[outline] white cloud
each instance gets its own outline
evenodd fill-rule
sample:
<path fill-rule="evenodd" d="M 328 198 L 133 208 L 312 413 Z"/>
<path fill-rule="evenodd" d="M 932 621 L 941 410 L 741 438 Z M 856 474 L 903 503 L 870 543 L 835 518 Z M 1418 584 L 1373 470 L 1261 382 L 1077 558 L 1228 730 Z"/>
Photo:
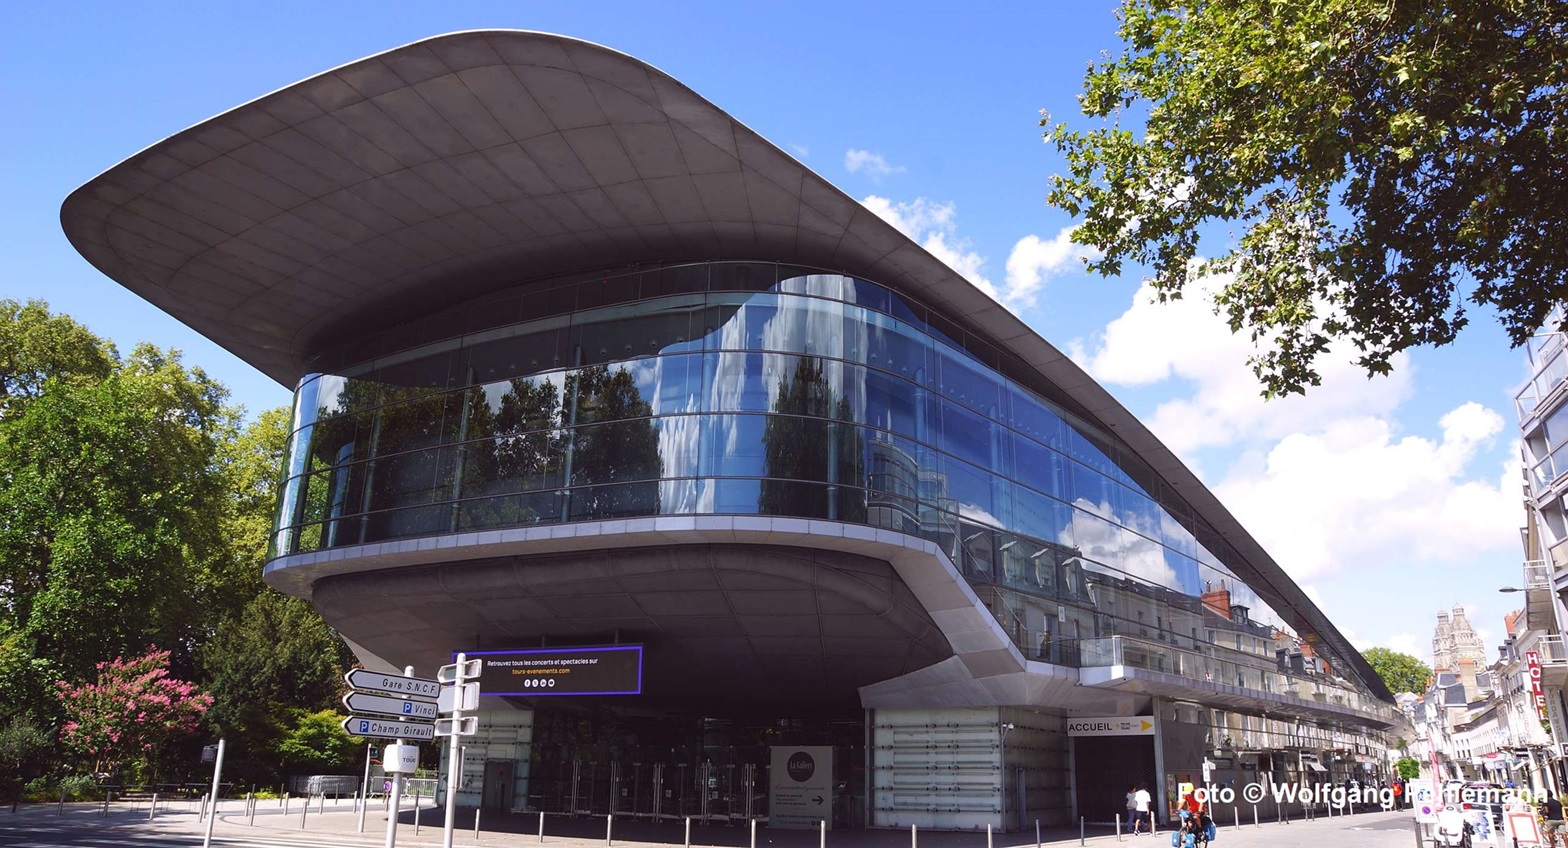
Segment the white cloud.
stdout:
<path fill-rule="evenodd" d="M 1370 379 L 1342 352 L 1330 351 L 1318 364 L 1324 381 L 1305 395 L 1264 402 L 1258 381 L 1245 361 L 1255 350 L 1248 336 L 1236 336 L 1214 311 L 1208 296 L 1224 279 L 1200 279 L 1181 300 L 1155 304 L 1148 284 L 1141 287 L 1128 309 L 1087 345 L 1068 348 L 1093 376 L 1108 383 L 1152 388 L 1166 397 L 1144 418 L 1153 432 L 1194 467 L 1201 452 L 1211 489 L 1320 607 L 1324 605 L 1311 583 L 1355 578 L 1371 569 L 1506 562 L 1517 556 L 1521 474 L 1516 450 L 1506 462 L 1496 460 L 1499 439 L 1512 439 L 1512 431 L 1498 412 L 1475 402 L 1459 403 L 1434 421 L 1410 419 L 1404 404 L 1414 395 L 1414 368 L 1405 355 L 1396 356 L 1392 376 Z M 1419 649 L 1422 641 L 1406 632 L 1400 644 Z"/>
<path fill-rule="evenodd" d="M 1015 244 L 1006 263 L 1006 279 L 1000 291 L 984 273 L 985 259 L 957 234 L 956 207 L 950 203 L 940 203 L 921 197 L 905 203 L 872 194 L 862 200 L 862 204 L 913 240 L 994 299 L 1016 312 L 1032 307 L 1046 279 L 1074 266 L 1087 249 L 1071 242 L 1072 227 L 1065 228 L 1049 241 L 1032 234 L 1024 237 Z"/>
<path fill-rule="evenodd" d="M 1471 402 L 1442 416 L 1440 441 L 1416 436 L 1396 437 L 1390 421 L 1371 416 L 1349 416 L 1280 439 L 1257 460 L 1249 457 L 1233 465 L 1212 489 L 1267 550 L 1298 580 L 1393 564 L 1473 564 L 1478 558 L 1517 547 L 1519 469 L 1517 461 L 1506 463 L 1493 480 L 1475 479 L 1469 465 L 1504 425 L 1500 415 Z"/>
<path fill-rule="evenodd" d="M 1089 247 L 1075 244 L 1070 240 L 1077 225 L 1064 228 L 1051 240 L 1043 240 L 1032 234 L 1024 237 L 1015 244 L 1006 262 L 1006 289 L 1003 300 L 1016 311 L 1033 307 L 1039 292 L 1048 278 L 1064 271 L 1081 265 L 1081 259 L 1094 253 Z"/>
<path fill-rule="evenodd" d="M 879 180 L 893 174 L 905 173 L 906 169 L 902 166 L 891 165 L 881 154 L 859 149 L 850 149 L 845 153 L 844 164 L 845 169 L 852 174 L 863 172 L 874 180 Z"/>
<path fill-rule="evenodd" d="M 861 201 L 863 205 L 910 238 L 918 242 L 933 255 L 994 299 L 998 298 L 997 289 L 981 271 L 985 260 L 979 253 L 972 250 L 968 242 L 956 234 L 956 209 L 952 203 L 938 203 L 921 197 L 909 202 L 897 202 L 872 194 Z"/>
<path fill-rule="evenodd" d="M 1392 651 L 1403 653 L 1421 658 L 1425 654 L 1430 654 L 1430 638 L 1422 639 L 1409 632 L 1398 632 L 1384 639 L 1382 646 Z"/>
<path fill-rule="evenodd" d="M 1261 387 L 1246 360 L 1255 350 L 1246 334 L 1232 334 L 1224 319 L 1215 313 L 1209 297 L 1227 281 L 1221 276 L 1191 282 L 1183 299 L 1157 303 L 1149 283 L 1140 287 L 1129 310 L 1106 326 L 1096 348 L 1069 345 L 1069 353 L 1100 381 L 1133 386 L 1150 385 L 1174 378 L 1192 385 L 1191 395 L 1161 404 L 1145 421 L 1169 448 L 1186 458 L 1201 448 L 1230 445 L 1254 438 L 1276 438 L 1326 425 L 1347 415 L 1379 415 L 1391 412 L 1412 394 L 1411 369 L 1405 355 L 1395 355 L 1392 376 L 1370 379 L 1345 356 L 1325 355 L 1318 365 L 1324 382 L 1307 393 L 1266 402 L 1260 395 Z"/>

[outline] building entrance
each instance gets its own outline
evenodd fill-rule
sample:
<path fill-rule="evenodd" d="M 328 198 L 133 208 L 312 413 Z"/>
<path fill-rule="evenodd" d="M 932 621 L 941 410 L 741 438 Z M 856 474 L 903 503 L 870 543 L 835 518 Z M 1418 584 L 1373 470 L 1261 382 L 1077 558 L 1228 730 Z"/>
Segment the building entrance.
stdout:
<path fill-rule="evenodd" d="M 1077 814 L 1089 822 L 1110 823 L 1120 816 L 1125 830 L 1127 817 L 1126 796 L 1133 786 L 1147 789 L 1151 797 L 1151 808 L 1157 817 L 1163 808 L 1165 793 L 1156 779 L 1154 736 L 1079 736 L 1071 738 Z"/>
<path fill-rule="evenodd" d="M 823 812 L 835 828 L 864 828 L 864 729 L 862 720 L 726 719 L 620 714 L 607 710 L 540 707 L 535 713 L 530 759 L 529 807 L 549 812 L 590 815 L 613 814 L 651 820 L 679 820 L 689 816 L 700 822 L 742 824 L 752 819 L 768 820 L 770 750 L 776 745 L 831 745 L 834 749 L 834 792 Z"/>

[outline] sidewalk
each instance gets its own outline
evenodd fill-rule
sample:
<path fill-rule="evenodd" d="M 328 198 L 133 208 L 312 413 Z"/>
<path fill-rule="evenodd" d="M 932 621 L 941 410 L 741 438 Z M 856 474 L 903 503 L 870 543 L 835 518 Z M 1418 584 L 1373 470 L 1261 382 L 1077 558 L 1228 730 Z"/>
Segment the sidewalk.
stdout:
<path fill-rule="evenodd" d="M 323 813 L 314 803 L 302 821 L 297 798 L 286 816 L 277 802 L 261 802 L 251 824 L 241 800 L 222 803 L 213 834 L 227 840 L 321 840 L 348 846 L 384 844 L 385 812 L 372 806 L 366 813 L 363 833 L 358 833 L 358 816 L 350 804 L 327 805 Z M 1412 818 L 1409 810 L 1291 822 L 1219 827 L 1215 848 L 1320 848 L 1326 841 L 1345 848 L 1408 848 L 1412 835 Z M 70 824 L 87 825 L 97 822 L 122 833 L 200 835 L 207 825 L 185 801 L 165 807 L 161 804 L 152 822 L 148 822 L 148 803 L 121 803 L 104 816 L 101 804 L 65 804 L 62 815 Z M 534 848 L 540 845 L 538 814 L 482 813 L 476 840 L 474 809 L 456 811 L 453 845 L 465 848 Z M 547 815 L 543 843 L 551 848 L 604 848 L 606 818 Z M 615 820 L 612 848 L 670 848 L 684 845 L 684 823 Z M 418 833 L 413 810 L 405 809 L 400 817 L 396 843 L 406 846 L 441 845 L 444 809 L 425 805 L 418 812 Z M 827 848 L 912 848 L 909 829 L 827 831 Z M 690 844 L 699 848 L 748 848 L 750 827 L 692 823 Z M 1110 828 L 1088 826 L 1082 844 L 1110 848 L 1124 842 L 1129 848 L 1164 848 L 1170 844 L 1169 830 L 1150 836 L 1115 835 Z M 986 832 L 918 831 L 915 848 L 988 848 Z M 756 839 L 758 848 L 819 848 L 818 831 L 783 831 L 758 825 Z M 57 819 L 56 804 L 23 805 L 16 815 L 0 808 L 0 834 L 9 823 L 34 824 Z M 1079 845 L 1078 828 L 1041 828 L 1040 845 L 1059 848 Z M 991 848 L 1031 848 L 1036 844 L 1033 832 L 993 833 Z"/>

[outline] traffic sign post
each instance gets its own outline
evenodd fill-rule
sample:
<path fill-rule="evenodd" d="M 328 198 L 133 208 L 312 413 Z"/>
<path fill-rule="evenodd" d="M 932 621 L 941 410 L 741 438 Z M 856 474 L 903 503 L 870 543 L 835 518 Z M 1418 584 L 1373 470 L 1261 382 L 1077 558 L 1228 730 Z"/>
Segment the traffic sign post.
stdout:
<path fill-rule="evenodd" d="M 438 720 L 450 731 L 448 749 L 445 817 L 442 847 L 452 848 L 455 817 L 455 797 L 459 782 L 460 763 L 458 742 L 462 735 L 472 734 L 476 729 L 477 717 L 462 715 L 468 700 L 468 686 L 473 685 L 473 699 L 477 702 L 477 685 L 468 682 L 480 676 L 482 664 L 479 659 L 469 661 L 464 653 L 458 653 L 453 664 L 441 668 L 436 676 L 440 682 L 454 684 L 450 687 L 451 695 L 442 694 L 440 702 L 442 712 L 450 712 L 450 718 Z"/>
<path fill-rule="evenodd" d="M 423 678 L 412 677 L 411 665 L 403 676 L 355 668 L 344 675 L 345 682 L 353 689 L 434 700 L 437 696 L 441 687 L 437 681 Z"/>
<path fill-rule="evenodd" d="M 369 738 L 398 739 L 410 739 L 418 741 L 429 741 L 435 738 L 434 725 L 429 723 L 402 721 L 388 717 L 351 715 L 341 721 L 342 728 L 351 735 Z"/>
<path fill-rule="evenodd" d="M 435 719 L 438 713 L 436 704 L 429 701 L 417 700 L 360 692 L 353 692 L 343 697 L 342 702 L 353 713 L 372 713 L 416 719 Z"/>

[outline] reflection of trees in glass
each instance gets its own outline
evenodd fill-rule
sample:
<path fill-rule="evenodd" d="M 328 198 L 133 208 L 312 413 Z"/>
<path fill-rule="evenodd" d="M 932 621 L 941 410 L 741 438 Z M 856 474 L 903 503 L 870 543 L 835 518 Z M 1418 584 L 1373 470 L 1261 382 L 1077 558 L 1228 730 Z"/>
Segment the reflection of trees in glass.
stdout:
<path fill-rule="evenodd" d="M 657 513 L 659 504 L 658 481 L 663 469 L 649 403 L 643 399 L 629 370 L 592 366 L 566 376 L 563 383 L 522 377 L 511 380 L 506 391 L 493 401 L 483 386 L 468 390 L 463 431 L 468 442 L 461 456 L 458 527 L 500 526 L 561 519 L 555 493 L 566 482 L 573 486 L 625 483 L 572 493 L 571 517 Z M 521 492 L 521 497 L 492 497 Z"/>
<path fill-rule="evenodd" d="M 658 431 L 651 418 L 652 406 L 643 399 L 631 372 L 622 367 L 612 372 L 604 365 L 584 368 L 567 378 L 565 391 L 574 402 L 571 410 L 575 424 L 568 457 L 572 486 L 600 485 L 596 488 L 572 492 L 571 517 L 656 514 L 659 509 L 659 479 L 663 473 L 663 462 L 658 449 Z"/>
<path fill-rule="evenodd" d="M 767 515 L 822 517 L 860 523 L 867 521 L 865 495 L 857 487 L 864 485 L 864 463 L 860 442 L 847 401 L 835 393 L 826 376 L 822 359 L 801 357 L 793 373 L 782 378 L 763 436 L 766 480 L 761 483 L 759 511 Z M 819 483 L 835 483 L 841 485 L 824 486 Z"/>

